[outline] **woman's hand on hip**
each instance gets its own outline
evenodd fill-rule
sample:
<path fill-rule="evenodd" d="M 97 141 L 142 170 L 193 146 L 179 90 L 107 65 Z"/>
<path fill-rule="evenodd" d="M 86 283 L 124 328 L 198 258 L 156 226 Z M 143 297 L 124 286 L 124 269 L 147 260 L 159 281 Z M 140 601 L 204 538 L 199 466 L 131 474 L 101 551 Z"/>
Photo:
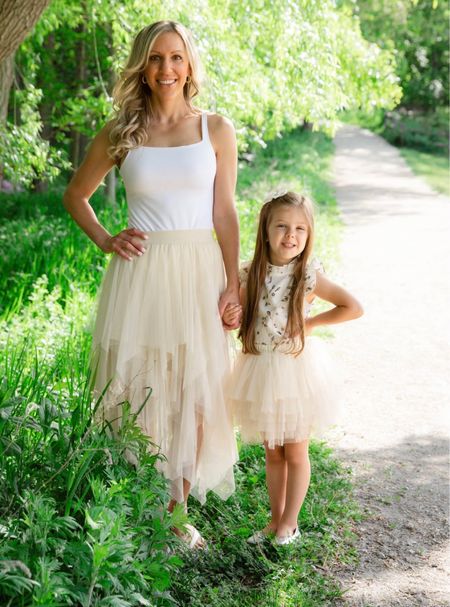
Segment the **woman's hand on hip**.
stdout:
<path fill-rule="evenodd" d="M 135 257 L 141 256 L 145 251 L 142 241 L 147 239 L 145 232 L 132 228 L 128 228 L 113 236 L 109 236 L 102 247 L 103 252 L 114 253 L 127 260 L 131 261 Z"/>

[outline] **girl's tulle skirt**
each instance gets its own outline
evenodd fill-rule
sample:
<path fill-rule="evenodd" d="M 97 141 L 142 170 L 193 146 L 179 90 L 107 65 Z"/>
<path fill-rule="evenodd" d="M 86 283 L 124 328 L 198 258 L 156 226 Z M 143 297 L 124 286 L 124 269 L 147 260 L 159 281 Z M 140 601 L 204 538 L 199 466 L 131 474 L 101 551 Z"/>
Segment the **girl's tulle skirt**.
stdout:
<path fill-rule="evenodd" d="M 297 357 L 274 350 L 265 350 L 257 355 L 239 353 L 227 390 L 228 398 L 234 412 L 235 422 L 240 431 L 243 442 L 252 443 L 260 443 L 266 441 L 270 448 L 307 439 L 312 436 L 320 437 L 327 428 L 336 424 L 339 414 L 339 383 L 334 363 L 330 357 L 325 343 L 317 337 L 307 337 L 305 347 L 301 354 Z"/>
<path fill-rule="evenodd" d="M 224 381 L 229 372 L 228 344 L 218 311 L 218 300 L 224 288 L 224 271 L 220 248 L 209 230 L 148 232 L 148 240 L 143 242 L 147 252 L 130 262 L 114 256 L 108 268 L 102 286 L 93 341 L 92 360 L 95 399 L 99 397 L 110 383 L 101 401 L 98 416 L 108 421 L 115 431 L 120 424 L 123 401 L 128 401 L 134 413 L 146 402 L 138 416 L 138 424 L 164 456 L 159 463 L 161 471 L 171 481 L 173 498 L 183 502 L 183 478 L 191 484 L 191 493 L 204 502 L 207 490 L 213 490 L 224 499 L 234 491 L 233 464 L 238 459 L 230 411 L 224 399 Z"/>

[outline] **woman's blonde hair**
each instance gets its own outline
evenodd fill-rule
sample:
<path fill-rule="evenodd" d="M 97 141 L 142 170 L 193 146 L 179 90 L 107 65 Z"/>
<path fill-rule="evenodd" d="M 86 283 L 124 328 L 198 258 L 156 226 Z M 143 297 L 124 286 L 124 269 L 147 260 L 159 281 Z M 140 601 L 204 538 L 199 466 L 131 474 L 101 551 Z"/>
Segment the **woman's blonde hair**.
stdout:
<path fill-rule="evenodd" d="M 244 353 L 259 354 L 255 342 L 255 329 L 256 321 L 259 311 L 259 305 L 270 259 L 270 245 L 268 239 L 268 228 L 274 211 L 281 207 L 291 207 L 300 209 L 304 212 L 308 226 L 308 234 L 305 248 L 296 259 L 289 300 L 288 317 L 284 337 L 292 340 L 291 348 L 287 350 L 290 354 L 299 355 L 303 349 L 305 341 L 304 330 L 304 306 L 306 267 L 313 248 L 314 230 L 314 214 L 312 201 L 305 196 L 290 191 L 271 199 L 263 205 L 260 212 L 254 257 L 249 268 L 246 291 L 246 300 L 243 311 L 243 316 L 239 336 L 242 341 Z M 300 338 L 300 348 L 295 344 Z"/>
<path fill-rule="evenodd" d="M 186 49 L 190 70 L 190 78 L 184 86 L 184 97 L 189 108 L 193 110 L 191 101 L 199 93 L 201 74 L 201 63 L 192 36 L 188 29 L 180 23 L 166 20 L 156 22 L 142 29 L 135 38 L 128 61 L 113 90 L 113 99 L 117 114 L 113 120 L 109 136 L 112 144 L 108 150 L 111 157 L 119 163 L 131 149 L 144 144 L 148 138 L 149 123 L 153 115 L 151 90 L 143 80 L 143 73 L 148 63 L 152 48 L 157 38 L 164 33 L 173 32 L 179 35 L 183 41 Z"/>

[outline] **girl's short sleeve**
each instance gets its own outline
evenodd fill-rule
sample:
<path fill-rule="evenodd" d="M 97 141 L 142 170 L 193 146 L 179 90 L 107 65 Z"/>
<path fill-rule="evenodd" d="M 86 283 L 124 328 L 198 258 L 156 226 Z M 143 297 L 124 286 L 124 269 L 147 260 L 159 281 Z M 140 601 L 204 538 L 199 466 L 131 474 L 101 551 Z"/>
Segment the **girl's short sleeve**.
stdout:
<path fill-rule="evenodd" d="M 322 263 L 317 258 L 313 258 L 307 265 L 306 269 L 305 286 L 305 295 L 315 290 L 316 283 L 316 272 L 324 273 L 324 268 Z"/>
<path fill-rule="evenodd" d="M 239 272 L 240 287 L 241 286 L 245 287 L 247 283 L 249 270 L 250 268 L 251 262 L 244 262 L 241 266 Z"/>

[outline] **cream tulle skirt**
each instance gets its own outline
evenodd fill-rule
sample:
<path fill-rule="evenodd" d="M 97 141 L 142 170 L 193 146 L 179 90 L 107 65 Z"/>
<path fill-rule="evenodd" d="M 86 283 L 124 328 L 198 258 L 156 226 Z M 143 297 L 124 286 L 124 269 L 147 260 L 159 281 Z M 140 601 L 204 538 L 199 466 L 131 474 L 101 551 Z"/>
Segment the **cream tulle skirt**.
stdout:
<path fill-rule="evenodd" d="M 302 353 L 296 357 L 274 350 L 262 351 L 259 355 L 239 354 L 227 388 L 228 399 L 234 412 L 235 422 L 239 428 L 243 442 L 256 443 L 267 441 L 269 448 L 320 436 L 326 429 L 336 423 L 339 413 L 339 384 L 334 364 L 331 360 L 324 343 L 317 337 L 307 337 L 305 347 Z"/>
<path fill-rule="evenodd" d="M 135 412 L 151 393 L 138 418 L 138 423 L 165 457 L 159 464 L 162 473 L 171 481 L 173 498 L 183 502 L 183 478 L 191 483 L 191 492 L 203 503 L 207 490 L 213 490 L 224 499 L 234 491 L 233 465 L 238 459 L 231 417 L 224 398 L 224 380 L 229 371 L 228 344 L 218 311 L 218 301 L 224 286 L 224 271 L 220 248 L 209 230 L 149 232 L 144 255 L 130 262 L 115 256 L 108 267 L 102 286 L 93 341 L 92 364 L 94 375 L 94 395 L 97 399 L 110 381 L 102 400 L 99 415 L 117 429 L 121 415 L 121 403 L 128 401 Z"/>

